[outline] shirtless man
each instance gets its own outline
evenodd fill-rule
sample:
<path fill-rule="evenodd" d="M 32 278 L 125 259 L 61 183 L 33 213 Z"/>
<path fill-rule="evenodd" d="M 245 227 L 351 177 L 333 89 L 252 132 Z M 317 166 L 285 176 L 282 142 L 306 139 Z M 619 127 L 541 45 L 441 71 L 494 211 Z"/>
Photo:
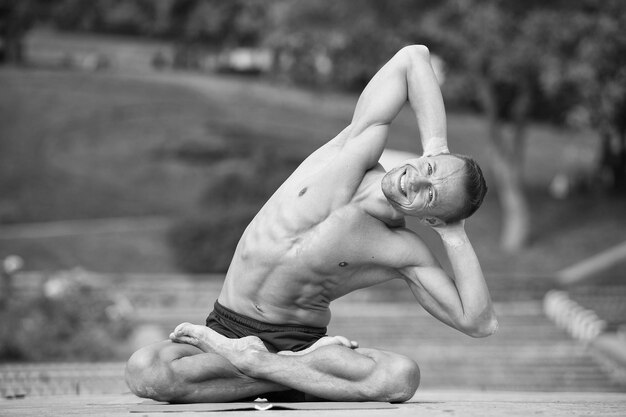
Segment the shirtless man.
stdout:
<path fill-rule="evenodd" d="M 331 301 L 356 290 L 395 279 L 405 280 L 421 305 L 439 320 L 473 337 L 485 337 L 496 331 L 497 323 L 480 264 L 464 230 L 464 220 L 479 207 L 486 190 L 479 167 L 470 159 L 447 153 L 445 110 L 439 87 L 430 64 L 429 51 L 425 46 L 408 46 L 399 51 L 373 78 L 359 98 L 350 126 L 308 157 L 273 195 L 248 226 L 237 247 L 216 305 L 205 326 L 182 323 L 170 336 L 170 340 L 147 346 L 134 353 L 127 364 L 126 381 L 137 396 L 172 402 L 224 402 L 283 393 L 302 394 L 288 399 L 318 398 L 341 401 L 406 401 L 413 396 L 419 384 L 420 372 L 416 362 L 398 354 L 361 347 L 342 336 L 326 337 Z M 387 141 L 389 126 L 408 99 L 416 116 L 424 154 L 386 172 L 378 162 Z M 418 235 L 404 227 L 404 216 L 414 216 L 435 229 L 442 240 L 455 277 L 449 277 Z"/>

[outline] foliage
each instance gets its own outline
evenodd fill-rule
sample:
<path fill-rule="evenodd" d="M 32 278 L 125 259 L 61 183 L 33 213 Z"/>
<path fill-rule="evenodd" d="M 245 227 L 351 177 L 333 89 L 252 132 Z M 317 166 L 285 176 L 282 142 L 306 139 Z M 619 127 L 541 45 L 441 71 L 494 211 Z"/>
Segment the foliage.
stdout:
<path fill-rule="evenodd" d="M 574 97 L 573 104 L 569 109 L 569 122 L 576 127 L 592 126 L 598 133 L 601 139 L 600 172 L 605 172 L 605 178 L 614 189 L 626 191 L 626 35 L 623 29 L 626 22 L 626 3 L 619 1 L 592 2 L 585 0 L 578 0 L 565 9 L 535 16 L 532 33 L 537 41 L 538 49 L 542 53 L 540 81 L 543 88 L 555 101 L 564 90 Z"/>
<path fill-rule="evenodd" d="M 126 316 L 129 312 L 129 304 L 122 299 L 118 299 L 89 280 L 82 271 L 74 271 L 51 276 L 45 284 L 41 293 L 14 300 L 0 312 L 2 319 L 0 323 L 0 361 L 95 360 L 110 359 L 116 356 L 132 329 Z"/>
<path fill-rule="evenodd" d="M 174 64 L 183 67 L 198 67 L 206 49 L 219 50 L 229 47 L 257 45 L 263 33 L 267 31 L 267 16 L 269 8 L 264 0 L 235 0 L 231 1 L 211 0 L 97 0 L 90 2 L 78 0 L 58 0 L 52 8 L 51 22 L 61 29 L 68 30 L 76 30 L 164 38 L 175 41 Z"/>
<path fill-rule="evenodd" d="M 339 2 L 327 0 L 313 2 L 302 0 L 276 3 L 271 30 L 266 34 L 264 44 L 270 46 L 277 54 L 275 73 L 299 84 L 321 86 L 331 86 L 360 91 L 384 61 L 403 45 L 403 40 L 393 28 L 393 19 L 398 9 L 398 5 L 368 0 L 348 0 Z"/>
<path fill-rule="evenodd" d="M 25 57 L 23 41 L 25 35 L 31 29 L 35 22 L 43 18 L 48 10 L 49 4 L 44 0 L 0 0 L 0 62 L 7 62 L 15 64 L 22 64 Z"/>
<path fill-rule="evenodd" d="M 58 28 L 66 30 L 87 31 L 133 35 L 151 36 L 159 33 L 161 20 L 160 15 L 163 5 L 167 4 L 167 1 L 136 0 L 97 0 L 86 2 L 79 0 L 56 0 L 51 10 L 50 19 Z"/>
<path fill-rule="evenodd" d="M 238 0 L 225 2 L 218 0 L 181 0 L 173 3 L 169 11 L 170 26 L 169 31 L 170 35 L 186 42 L 202 42 L 206 44 L 219 46 L 226 45 L 232 45 L 249 46 L 257 43 L 265 28 L 267 9 L 265 2 L 258 0 Z"/>

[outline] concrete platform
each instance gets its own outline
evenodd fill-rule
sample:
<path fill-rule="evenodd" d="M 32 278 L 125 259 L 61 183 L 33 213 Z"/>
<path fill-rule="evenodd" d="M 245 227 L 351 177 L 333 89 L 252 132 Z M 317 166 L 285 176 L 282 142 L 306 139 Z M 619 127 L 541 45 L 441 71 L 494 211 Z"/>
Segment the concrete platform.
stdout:
<path fill-rule="evenodd" d="M 427 390 L 418 392 L 410 402 L 397 405 L 396 409 L 340 410 L 323 410 L 324 417 L 371 416 L 383 417 L 418 416 L 436 417 L 441 416 L 461 416 L 474 417 L 546 415 L 551 417 L 590 416 L 608 416 L 622 417 L 626 415 L 626 393 L 556 393 L 469 391 L 444 391 Z M 0 416 L 127 416 L 160 416 L 165 417 L 173 415 L 200 416 L 210 416 L 227 415 L 233 417 L 254 415 L 260 411 L 201 412 L 167 413 L 130 413 L 129 409 L 143 400 L 129 394 L 118 395 L 37 397 L 20 399 L 0 400 Z M 311 416 L 314 411 L 298 410 L 270 410 L 263 413 L 273 413 L 282 417 L 301 416 Z"/>

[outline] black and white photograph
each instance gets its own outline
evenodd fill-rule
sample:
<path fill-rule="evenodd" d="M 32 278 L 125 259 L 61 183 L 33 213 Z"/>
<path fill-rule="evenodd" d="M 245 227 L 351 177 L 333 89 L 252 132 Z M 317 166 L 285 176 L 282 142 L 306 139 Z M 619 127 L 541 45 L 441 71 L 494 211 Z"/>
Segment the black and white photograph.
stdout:
<path fill-rule="evenodd" d="M 626 416 L 626 1 L 613 0 L 0 0 L 0 416 L 246 416 L 265 411 L 283 416 L 375 417 Z"/>

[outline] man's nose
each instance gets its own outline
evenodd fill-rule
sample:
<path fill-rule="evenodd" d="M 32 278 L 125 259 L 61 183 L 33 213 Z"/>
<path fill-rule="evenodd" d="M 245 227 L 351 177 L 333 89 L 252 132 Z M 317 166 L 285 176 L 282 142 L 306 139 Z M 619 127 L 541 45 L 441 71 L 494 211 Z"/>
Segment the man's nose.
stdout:
<path fill-rule="evenodd" d="M 429 181 L 425 178 L 420 176 L 417 176 L 412 179 L 410 187 L 415 191 L 417 191 L 429 185 Z"/>

